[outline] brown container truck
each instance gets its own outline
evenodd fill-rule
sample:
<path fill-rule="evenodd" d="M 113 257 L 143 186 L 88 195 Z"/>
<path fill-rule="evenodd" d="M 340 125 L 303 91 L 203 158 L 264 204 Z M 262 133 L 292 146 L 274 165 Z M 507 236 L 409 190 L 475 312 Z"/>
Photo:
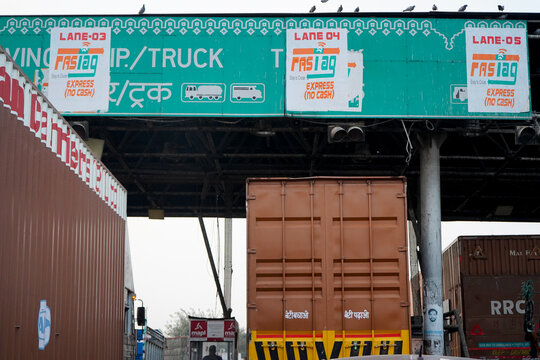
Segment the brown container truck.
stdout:
<path fill-rule="evenodd" d="M 521 297 L 521 289 L 523 281 L 532 280 L 533 288 L 538 292 L 540 288 L 540 236 L 463 236 L 458 238 L 443 252 L 443 276 L 444 298 L 450 309 L 456 309 L 462 314 L 468 349 L 471 357 L 480 358 L 519 358 L 528 357 L 530 348 L 525 338 L 524 324 L 525 302 Z M 457 335 L 453 335 L 450 345 L 451 355 L 460 356 L 461 351 Z M 540 297 L 537 293 L 534 297 L 535 304 L 540 305 Z M 534 320 L 538 324 L 538 316 Z"/>
<path fill-rule="evenodd" d="M 249 359 L 315 360 L 362 355 L 407 354 L 410 348 L 409 288 L 408 283 L 406 214 L 406 183 L 404 178 L 341 178 L 319 177 L 299 179 L 248 179 L 247 184 L 247 318 Z"/>
<path fill-rule="evenodd" d="M 35 359 L 48 360 L 71 359 L 121 359 L 124 323 L 124 261 L 126 218 L 126 191 L 93 154 L 74 131 L 0 47 L 0 351 L 0 359 Z"/>

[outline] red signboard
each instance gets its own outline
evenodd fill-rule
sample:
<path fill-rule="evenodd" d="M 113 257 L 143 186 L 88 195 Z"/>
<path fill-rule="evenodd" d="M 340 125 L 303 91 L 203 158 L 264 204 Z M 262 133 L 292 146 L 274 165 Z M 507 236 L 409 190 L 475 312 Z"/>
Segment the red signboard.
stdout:
<path fill-rule="evenodd" d="M 232 319 L 190 319 L 190 341 L 232 341 L 235 339 L 238 326 L 236 320 Z"/>
<path fill-rule="evenodd" d="M 224 337 L 227 338 L 233 338 L 235 337 L 236 329 L 236 321 L 234 320 L 225 320 L 224 323 Z"/>
<path fill-rule="evenodd" d="M 207 321 L 205 320 L 191 320 L 190 323 L 190 338 L 195 339 L 200 339 L 205 340 L 207 337 Z"/>

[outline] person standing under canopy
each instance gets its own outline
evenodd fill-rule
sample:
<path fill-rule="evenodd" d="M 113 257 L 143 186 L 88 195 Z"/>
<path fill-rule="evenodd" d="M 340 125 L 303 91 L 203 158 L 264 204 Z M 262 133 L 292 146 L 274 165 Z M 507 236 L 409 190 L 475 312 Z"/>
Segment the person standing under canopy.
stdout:
<path fill-rule="evenodd" d="M 209 355 L 204 356 L 203 359 L 204 360 L 222 360 L 222 358 L 218 355 L 216 353 L 216 347 L 215 345 L 211 345 L 209 348 Z"/>

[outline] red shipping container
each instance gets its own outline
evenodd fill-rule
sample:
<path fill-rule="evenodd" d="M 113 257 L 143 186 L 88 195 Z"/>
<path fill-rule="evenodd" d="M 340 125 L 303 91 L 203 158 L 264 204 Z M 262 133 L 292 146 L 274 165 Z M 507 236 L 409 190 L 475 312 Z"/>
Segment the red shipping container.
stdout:
<path fill-rule="evenodd" d="M 123 352 L 123 315 L 125 230 L 125 191 L 74 134 L 60 139 L 61 148 L 52 141 L 51 134 L 74 133 L 67 123 L 43 97 L 0 47 L 0 324 L 0 359 L 51 359 L 121 359 Z M 66 155 L 66 144 L 73 145 Z"/>
<path fill-rule="evenodd" d="M 533 298 L 538 307 L 540 301 L 540 235 L 524 235 L 522 236 L 461 236 L 443 252 L 443 271 L 444 299 L 448 301 L 450 309 L 456 309 L 462 314 L 464 330 L 467 340 L 470 356 L 477 358 L 518 358 L 529 357 L 529 344 L 525 339 L 524 325 L 525 302 L 520 296 L 523 282 L 531 280 L 536 293 Z M 451 355 L 460 356 L 459 338 L 455 334 L 450 344 Z M 539 323 L 537 307 L 535 312 L 535 324 Z"/>

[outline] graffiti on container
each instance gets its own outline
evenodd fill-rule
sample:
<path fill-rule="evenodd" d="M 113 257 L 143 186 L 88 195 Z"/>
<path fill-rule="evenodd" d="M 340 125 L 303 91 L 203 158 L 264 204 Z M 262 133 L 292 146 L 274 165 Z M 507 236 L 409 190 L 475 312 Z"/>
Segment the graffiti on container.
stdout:
<path fill-rule="evenodd" d="M 369 310 L 368 312 L 365 308 L 363 312 L 353 312 L 353 311 L 349 309 L 350 310 L 345 310 L 344 315 L 345 318 L 348 319 L 353 319 L 351 318 L 360 319 L 369 319 Z"/>
<path fill-rule="evenodd" d="M 288 319 L 308 319 L 309 317 L 309 313 L 306 309 L 304 312 L 294 312 L 291 310 L 286 310 L 285 314 L 285 318 Z"/>
<path fill-rule="evenodd" d="M 113 98 L 114 95 L 120 83 L 111 83 L 110 86 L 109 99 L 118 106 L 119 106 L 127 91 L 130 100 L 132 101 L 131 108 L 137 106 L 142 109 L 144 106 L 143 101 L 148 100 L 155 101 L 159 103 L 170 99 L 172 95 L 172 91 L 169 87 L 173 85 L 172 83 L 131 83 L 127 79 L 123 85 L 117 99 Z"/>

